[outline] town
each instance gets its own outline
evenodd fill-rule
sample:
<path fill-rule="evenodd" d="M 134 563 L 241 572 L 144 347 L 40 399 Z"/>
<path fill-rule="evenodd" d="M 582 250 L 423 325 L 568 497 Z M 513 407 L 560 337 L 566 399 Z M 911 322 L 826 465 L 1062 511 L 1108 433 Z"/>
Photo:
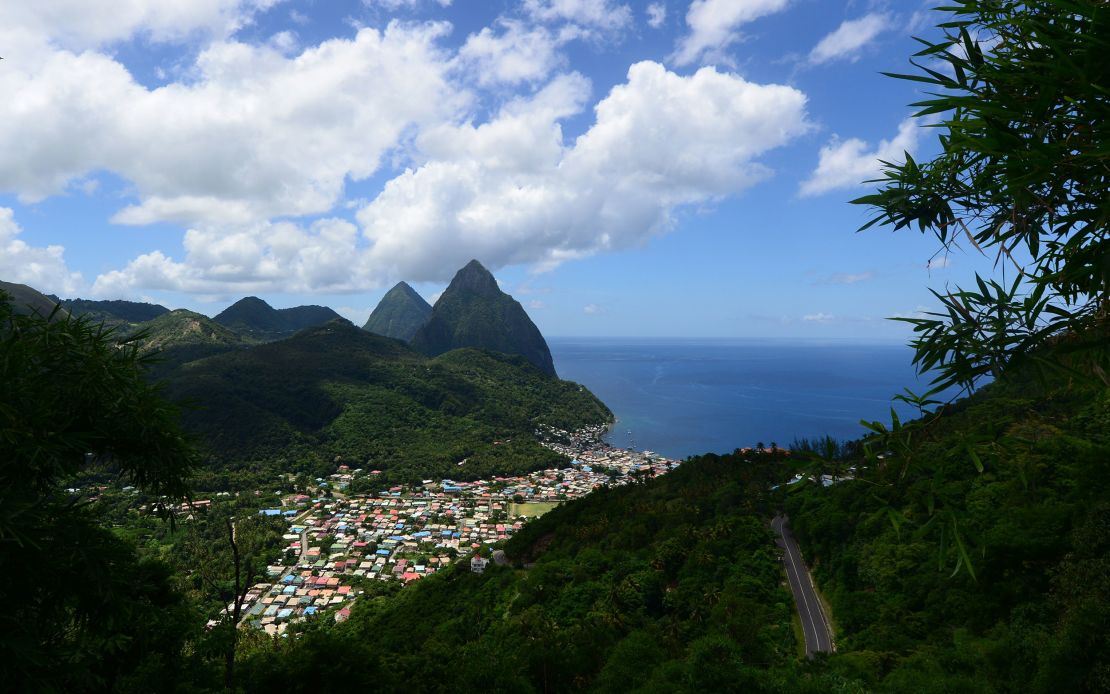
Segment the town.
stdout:
<path fill-rule="evenodd" d="M 600 487 L 623 485 L 671 471 L 680 463 L 649 452 L 614 448 L 600 441 L 602 429 L 579 432 L 546 431 L 546 445 L 572 459 L 569 468 L 541 470 L 522 476 L 473 481 L 424 480 L 422 484 L 390 486 L 370 495 L 348 495 L 344 493 L 357 477 L 379 473 L 341 466 L 329 479 L 317 479 L 320 490 L 329 490 L 331 497 L 313 498 L 300 493 L 284 497 L 280 508 L 264 509 L 259 513 L 289 518 L 285 560 L 269 567 L 269 581 L 253 585 L 242 606 L 242 625 L 249 625 L 281 636 L 290 624 L 327 613 L 338 622 L 346 619 L 353 603 L 363 592 L 367 581 L 396 581 L 406 585 L 444 569 L 449 563 L 471 558 L 471 571 L 482 572 L 494 547 L 520 529 L 523 524 L 567 500 L 578 498 Z"/>

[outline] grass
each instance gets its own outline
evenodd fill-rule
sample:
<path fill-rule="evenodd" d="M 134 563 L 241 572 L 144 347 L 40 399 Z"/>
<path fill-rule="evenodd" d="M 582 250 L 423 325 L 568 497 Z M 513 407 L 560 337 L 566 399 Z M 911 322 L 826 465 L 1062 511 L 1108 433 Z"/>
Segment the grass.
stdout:
<path fill-rule="evenodd" d="M 531 502 L 519 503 L 511 502 L 508 511 L 510 517 L 523 516 L 531 518 L 538 518 L 558 506 L 560 502 Z"/>

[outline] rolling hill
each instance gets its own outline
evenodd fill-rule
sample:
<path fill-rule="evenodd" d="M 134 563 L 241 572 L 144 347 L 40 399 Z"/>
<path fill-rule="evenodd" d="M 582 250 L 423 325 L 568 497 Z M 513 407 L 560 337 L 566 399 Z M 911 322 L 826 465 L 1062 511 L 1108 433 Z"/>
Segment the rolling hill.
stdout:
<path fill-rule="evenodd" d="M 252 296 L 241 299 L 214 317 L 214 321 L 230 329 L 251 340 L 262 342 L 267 342 L 282 339 L 291 336 L 300 330 L 332 320 L 340 318 L 339 314 L 329 308 L 321 306 L 301 306 L 283 309 L 275 309 L 261 299 Z"/>

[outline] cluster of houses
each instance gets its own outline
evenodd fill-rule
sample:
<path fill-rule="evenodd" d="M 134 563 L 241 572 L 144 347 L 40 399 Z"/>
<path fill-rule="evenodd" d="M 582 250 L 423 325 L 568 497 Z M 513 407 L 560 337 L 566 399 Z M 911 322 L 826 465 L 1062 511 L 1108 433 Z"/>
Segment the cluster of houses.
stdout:
<path fill-rule="evenodd" d="M 574 440 L 546 444 L 573 459 L 571 467 L 534 472 L 527 475 L 466 482 L 425 480 L 419 485 L 398 485 L 383 489 L 373 496 L 334 496 L 318 500 L 299 493 L 282 498 L 282 508 L 264 509 L 263 514 L 289 517 L 285 563 L 270 567 L 272 582 L 256 585 L 247 596 L 243 621 L 275 634 L 282 634 L 289 623 L 328 612 L 341 622 L 349 613 L 350 606 L 367 580 L 413 582 L 442 570 L 458 558 L 472 555 L 471 570 L 481 573 L 487 566 L 476 550 L 504 541 L 524 525 L 529 514 L 523 512 L 529 502 L 558 502 L 582 496 L 603 485 L 628 484 L 641 475 L 666 474 L 679 463 L 650 453 L 610 448 L 588 434 Z M 320 487 L 344 490 L 362 471 L 342 468 Z"/>

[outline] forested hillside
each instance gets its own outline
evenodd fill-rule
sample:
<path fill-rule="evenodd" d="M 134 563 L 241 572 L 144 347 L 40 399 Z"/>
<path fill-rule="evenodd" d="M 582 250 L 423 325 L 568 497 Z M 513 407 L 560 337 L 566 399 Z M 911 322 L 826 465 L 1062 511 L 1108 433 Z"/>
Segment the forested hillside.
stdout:
<path fill-rule="evenodd" d="M 1035 378 L 1008 377 L 937 417 L 931 417 L 871 442 L 885 456 L 859 468 L 859 479 L 824 488 L 812 487 L 791 496 L 787 504 L 797 536 L 816 567 L 816 576 L 832 605 L 842 653 L 832 660 L 837 668 L 883 691 L 1105 691 L 1110 689 L 1110 485 L 1105 470 L 1110 457 L 1110 389 L 1090 382 L 1041 386 Z"/>
<path fill-rule="evenodd" d="M 186 364 L 167 375 L 169 395 L 189 404 L 182 417 L 187 430 L 194 433 L 215 465 L 281 461 L 282 469 L 312 470 L 321 463 L 333 467 L 337 457 L 355 467 L 382 469 L 386 480 L 413 481 L 429 477 L 468 479 L 540 469 L 563 463 L 563 457 L 537 444 L 534 431 L 540 424 L 570 430 L 608 422 L 613 417 L 605 406 L 581 386 L 551 378 L 521 358 L 469 350 L 453 351 L 431 360 L 398 341 L 367 333 L 344 321 L 333 321 L 287 339 Z"/>

